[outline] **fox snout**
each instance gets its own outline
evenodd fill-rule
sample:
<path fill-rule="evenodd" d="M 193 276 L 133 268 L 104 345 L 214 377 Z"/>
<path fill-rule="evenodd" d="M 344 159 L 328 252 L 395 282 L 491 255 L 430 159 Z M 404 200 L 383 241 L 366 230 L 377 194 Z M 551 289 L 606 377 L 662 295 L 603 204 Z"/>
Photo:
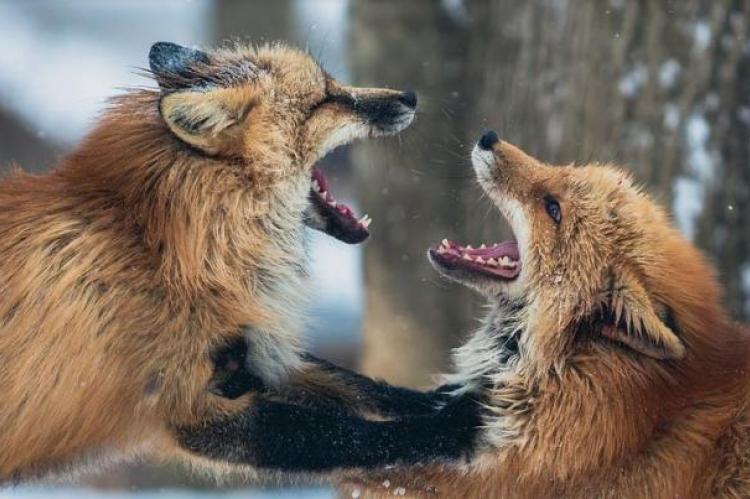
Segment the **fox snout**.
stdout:
<path fill-rule="evenodd" d="M 499 142 L 499 138 L 496 132 L 489 130 L 482 135 L 479 140 L 477 144 L 479 148 L 485 151 L 491 151 L 495 145 Z"/>
<path fill-rule="evenodd" d="M 350 104 L 351 108 L 371 129 L 371 133 L 375 135 L 389 135 L 397 133 L 409 126 L 414 119 L 417 102 L 417 94 L 413 91 L 396 91 L 369 89 L 357 89 L 352 92 Z"/>
<path fill-rule="evenodd" d="M 513 193 L 518 197 L 529 195 L 533 184 L 532 179 L 543 174 L 544 165 L 513 145 L 501 139 L 495 131 L 490 130 L 484 133 L 478 140 L 472 153 L 472 163 L 479 181 L 489 191 L 500 189 L 508 194 Z"/>

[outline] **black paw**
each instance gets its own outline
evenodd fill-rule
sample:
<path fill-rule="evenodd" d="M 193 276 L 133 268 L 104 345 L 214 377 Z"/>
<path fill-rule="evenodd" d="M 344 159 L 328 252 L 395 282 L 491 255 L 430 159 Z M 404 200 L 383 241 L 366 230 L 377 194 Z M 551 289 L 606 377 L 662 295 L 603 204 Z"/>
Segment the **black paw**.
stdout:
<path fill-rule="evenodd" d="M 433 417 L 437 427 L 443 429 L 435 434 L 444 436 L 438 443 L 445 456 L 451 458 L 467 457 L 476 449 L 483 420 L 483 408 L 481 400 L 476 394 L 466 394 L 454 397 Z"/>
<path fill-rule="evenodd" d="M 214 373 L 209 383 L 208 390 L 215 395 L 230 399 L 235 399 L 249 392 L 266 392 L 266 387 L 262 379 L 248 370 L 246 363 L 248 347 L 244 338 L 237 338 L 214 352 L 211 357 L 214 365 Z"/>

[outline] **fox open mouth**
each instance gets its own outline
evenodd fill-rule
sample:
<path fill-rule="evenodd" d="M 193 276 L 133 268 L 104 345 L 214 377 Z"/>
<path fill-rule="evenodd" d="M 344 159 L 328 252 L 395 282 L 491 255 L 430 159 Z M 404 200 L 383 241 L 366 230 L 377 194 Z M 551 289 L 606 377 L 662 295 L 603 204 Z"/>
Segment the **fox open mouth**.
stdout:
<path fill-rule="evenodd" d="M 430 258 L 438 265 L 449 271 L 460 270 L 465 272 L 481 274 L 490 277 L 510 281 L 518 277 L 521 271 L 521 261 L 517 242 L 513 241 L 498 243 L 489 246 L 484 244 L 474 249 L 471 245 L 463 246 L 447 239 L 443 239 L 439 245 L 429 250 Z"/>
<path fill-rule="evenodd" d="M 331 192 L 327 181 L 322 171 L 318 168 L 313 168 L 311 176 L 311 188 L 309 196 L 313 209 L 319 219 L 319 223 L 315 224 L 315 228 L 322 231 L 335 238 L 350 244 L 360 243 L 369 237 L 369 226 L 372 220 L 366 215 L 358 219 L 348 206 L 335 200 Z"/>

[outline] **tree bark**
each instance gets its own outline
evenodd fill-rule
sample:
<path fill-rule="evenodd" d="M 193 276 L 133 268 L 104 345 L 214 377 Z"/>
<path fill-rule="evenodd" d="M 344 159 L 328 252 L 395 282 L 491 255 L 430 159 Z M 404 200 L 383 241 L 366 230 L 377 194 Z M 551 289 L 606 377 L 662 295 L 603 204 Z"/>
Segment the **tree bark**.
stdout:
<path fill-rule="evenodd" d="M 717 263 L 731 313 L 740 320 L 750 315 L 749 290 L 743 288 L 742 271 L 750 275 L 750 102 L 750 56 L 748 48 L 748 4 L 739 0 L 667 2 L 583 2 L 538 0 L 522 3 L 500 0 L 452 2 L 355 0 L 352 8 L 351 63 L 356 83 L 415 87 L 420 95 L 420 118 L 403 139 L 403 147 L 369 143 L 356 147 L 355 158 L 362 165 L 357 171 L 363 204 L 375 220 L 365 259 L 368 298 L 363 365 L 366 372 L 411 385 L 428 384 L 428 374 L 445 368 L 446 354 L 459 334 L 470 331 L 477 304 L 455 286 L 439 281 L 423 257 L 427 246 L 447 237 L 471 243 L 498 239 L 506 226 L 474 186 L 467 155 L 482 128 L 494 128 L 504 138 L 549 163 L 613 162 L 632 170 L 637 179 L 669 209 L 681 226 Z M 464 5 L 465 15 L 456 15 L 456 5 Z"/>

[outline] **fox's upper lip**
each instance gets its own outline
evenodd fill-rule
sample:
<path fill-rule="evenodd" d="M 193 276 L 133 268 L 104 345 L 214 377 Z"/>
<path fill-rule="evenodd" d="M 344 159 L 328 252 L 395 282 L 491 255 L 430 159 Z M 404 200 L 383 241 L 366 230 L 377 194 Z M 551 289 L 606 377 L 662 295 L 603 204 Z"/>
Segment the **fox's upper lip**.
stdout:
<path fill-rule="evenodd" d="M 473 248 L 469 245 L 463 246 L 444 238 L 440 244 L 430 249 L 430 256 L 434 262 L 448 270 L 457 269 L 470 272 L 480 273 L 488 276 L 505 280 L 512 280 L 518 277 L 521 271 L 521 264 L 518 244 L 514 241 L 510 241 L 488 245 L 483 244 L 478 248 Z"/>

